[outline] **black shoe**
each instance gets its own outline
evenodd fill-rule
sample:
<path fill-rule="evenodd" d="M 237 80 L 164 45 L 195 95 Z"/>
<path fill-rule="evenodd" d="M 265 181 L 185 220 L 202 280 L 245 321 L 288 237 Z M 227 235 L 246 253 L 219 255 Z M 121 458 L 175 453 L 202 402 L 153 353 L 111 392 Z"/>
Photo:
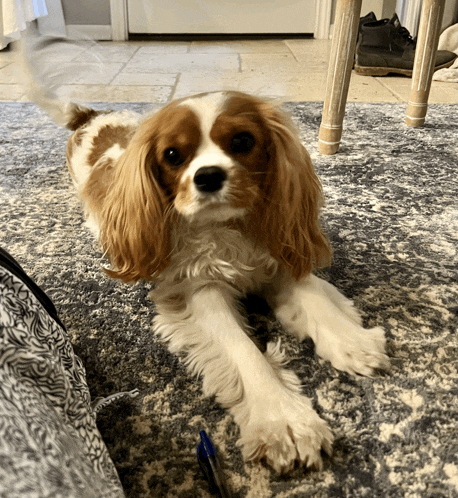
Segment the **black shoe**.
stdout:
<path fill-rule="evenodd" d="M 365 16 L 360 18 L 359 24 L 359 28 L 358 37 L 360 34 L 362 25 L 363 25 L 370 22 L 375 22 L 377 21 L 376 16 L 373 11 L 372 13 L 372 11 L 366 15 Z"/>
<path fill-rule="evenodd" d="M 416 39 L 412 38 L 408 30 L 400 25 L 399 17 L 395 14 L 390 20 L 386 19 L 378 21 L 365 23 L 360 26 L 360 36 L 356 51 L 355 69 L 358 74 L 380 76 L 394 73 L 411 76 L 414 62 L 416 43 Z M 442 50 L 437 52 L 436 57 L 435 70 L 450 66 L 457 57 L 454 53 Z"/>
<path fill-rule="evenodd" d="M 371 22 L 375 22 L 377 19 L 376 20 L 376 15 L 372 11 L 365 16 L 360 18 L 358 31 L 357 38 L 357 45 L 361 37 L 361 29 L 364 24 Z M 353 68 L 355 61 L 356 53 L 355 51 L 354 57 Z"/>

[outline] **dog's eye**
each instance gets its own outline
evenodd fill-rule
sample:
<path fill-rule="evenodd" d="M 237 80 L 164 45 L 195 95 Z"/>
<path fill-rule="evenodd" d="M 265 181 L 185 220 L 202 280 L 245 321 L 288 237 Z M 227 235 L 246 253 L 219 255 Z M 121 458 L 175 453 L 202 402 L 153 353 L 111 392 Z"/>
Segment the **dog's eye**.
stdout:
<path fill-rule="evenodd" d="M 255 139 L 251 133 L 247 132 L 242 132 L 235 135 L 232 139 L 230 145 L 230 149 L 232 153 L 246 153 L 250 152 L 253 148 L 255 144 Z"/>
<path fill-rule="evenodd" d="M 171 166 L 176 167 L 177 167 L 184 163 L 185 159 L 178 150 L 179 149 L 173 148 L 169 148 L 165 150 L 164 154 L 164 158 Z"/>

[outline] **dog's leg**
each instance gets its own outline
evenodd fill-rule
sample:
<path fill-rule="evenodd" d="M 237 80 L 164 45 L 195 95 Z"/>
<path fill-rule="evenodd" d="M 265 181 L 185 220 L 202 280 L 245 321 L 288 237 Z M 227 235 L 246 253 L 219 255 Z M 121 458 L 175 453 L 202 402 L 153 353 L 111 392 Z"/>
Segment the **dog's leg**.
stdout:
<path fill-rule="evenodd" d="M 277 471 L 286 472 L 292 469 L 295 463 L 321 468 L 321 449 L 331 452 L 332 435 L 326 424 L 314 411 L 309 400 L 300 394 L 300 386 L 294 374 L 283 369 L 277 352 L 268 350 L 264 356 L 246 334 L 243 320 L 236 310 L 235 299 L 227 289 L 208 287 L 193 294 L 185 309 L 178 313 L 171 313 L 171 308 L 156 302 L 159 315 L 155 322 L 157 332 L 168 341 L 172 352 L 187 352 L 187 362 L 193 373 L 203 374 L 203 388 L 206 395 L 215 395 L 217 401 L 230 410 L 240 428 L 241 436 L 239 443 L 243 448 L 243 454 L 246 460 L 264 460 Z"/>
<path fill-rule="evenodd" d="M 357 311 L 350 300 L 345 298 L 333 285 L 311 274 L 303 282 L 295 282 L 291 280 L 284 284 L 277 295 L 272 300 L 277 317 L 285 328 L 301 340 L 308 336 L 314 341 L 317 354 L 326 360 L 330 361 L 334 367 L 354 375 L 372 376 L 379 369 L 388 369 L 389 361 L 385 353 L 385 331 L 380 327 L 365 330 L 361 325 L 361 320 Z"/>

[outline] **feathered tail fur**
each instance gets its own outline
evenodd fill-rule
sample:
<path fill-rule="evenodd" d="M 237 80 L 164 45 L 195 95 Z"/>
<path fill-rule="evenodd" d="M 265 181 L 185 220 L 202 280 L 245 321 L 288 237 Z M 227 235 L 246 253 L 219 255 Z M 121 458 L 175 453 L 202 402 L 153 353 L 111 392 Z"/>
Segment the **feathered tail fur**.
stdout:
<path fill-rule="evenodd" d="M 99 112 L 76 103 L 59 98 L 56 92 L 58 85 L 58 70 L 50 61 L 47 49 L 58 43 L 71 44 L 75 43 L 61 38 L 40 36 L 33 24 L 26 31 L 25 35 L 20 44 L 20 54 L 21 64 L 25 78 L 25 85 L 28 98 L 39 106 L 57 123 L 73 131 L 82 126 L 94 117 Z"/>

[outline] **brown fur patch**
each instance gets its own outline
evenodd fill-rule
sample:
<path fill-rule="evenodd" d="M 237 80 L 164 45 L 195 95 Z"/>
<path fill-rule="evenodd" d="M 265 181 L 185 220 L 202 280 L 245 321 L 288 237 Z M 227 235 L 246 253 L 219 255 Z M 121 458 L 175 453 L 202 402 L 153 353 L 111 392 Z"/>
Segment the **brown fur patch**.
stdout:
<path fill-rule="evenodd" d="M 113 125 L 109 124 L 100 128 L 99 132 L 93 139 L 93 143 L 91 151 L 88 157 L 88 162 L 91 166 L 95 164 L 109 148 L 116 144 L 120 145 L 120 148 L 125 149 L 130 141 L 134 131 L 132 127 L 121 125 Z"/>
<path fill-rule="evenodd" d="M 181 177 L 186 168 L 194 157 L 197 150 L 200 144 L 201 138 L 200 124 L 198 118 L 192 110 L 184 106 L 174 106 L 169 109 L 164 109 L 164 116 L 157 131 L 154 162 L 158 171 L 159 180 L 172 198 L 178 195 L 178 189 L 181 189 L 180 182 Z M 178 150 L 183 159 L 183 163 L 177 167 L 170 165 L 164 158 L 164 152 L 169 148 L 174 148 Z"/>
<path fill-rule="evenodd" d="M 77 104 L 72 104 L 72 117 L 68 122 L 66 126 L 69 130 L 75 131 L 88 123 L 97 116 L 102 114 L 106 114 L 112 111 L 100 111 L 84 107 Z"/>
<path fill-rule="evenodd" d="M 74 143 L 75 147 L 79 147 L 82 143 L 84 134 L 85 134 L 84 130 L 80 129 L 79 129 L 75 131 L 75 132 L 72 136 Z"/>
<path fill-rule="evenodd" d="M 246 95 L 235 92 L 228 100 L 223 111 L 216 119 L 212 127 L 210 134 L 211 139 L 236 161 L 241 166 L 230 176 L 229 187 L 230 202 L 232 207 L 252 210 L 262 194 L 262 188 L 269 163 L 269 150 L 272 142 L 269 129 L 264 122 L 257 106 L 257 100 Z M 255 138 L 255 146 L 248 153 L 234 153 L 230 150 L 233 137 L 242 132 L 248 132 Z"/>
<path fill-rule="evenodd" d="M 251 211 L 259 200 L 261 193 L 261 189 L 255 176 L 245 169 L 238 169 L 230 178 L 228 195 L 230 200 L 231 207 L 236 208 L 240 208 Z"/>
<path fill-rule="evenodd" d="M 271 143 L 270 133 L 262 118 L 254 98 L 241 94 L 235 93 L 226 103 L 225 109 L 216 119 L 211 130 L 210 135 L 211 139 L 224 150 L 227 154 L 231 156 L 248 171 L 256 174 L 257 177 L 262 178 L 262 173 L 266 172 L 269 160 L 269 155 L 268 151 Z M 252 150 L 247 153 L 240 153 L 236 154 L 231 151 L 231 140 L 237 133 L 248 132 L 255 138 L 255 145 Z"/>

